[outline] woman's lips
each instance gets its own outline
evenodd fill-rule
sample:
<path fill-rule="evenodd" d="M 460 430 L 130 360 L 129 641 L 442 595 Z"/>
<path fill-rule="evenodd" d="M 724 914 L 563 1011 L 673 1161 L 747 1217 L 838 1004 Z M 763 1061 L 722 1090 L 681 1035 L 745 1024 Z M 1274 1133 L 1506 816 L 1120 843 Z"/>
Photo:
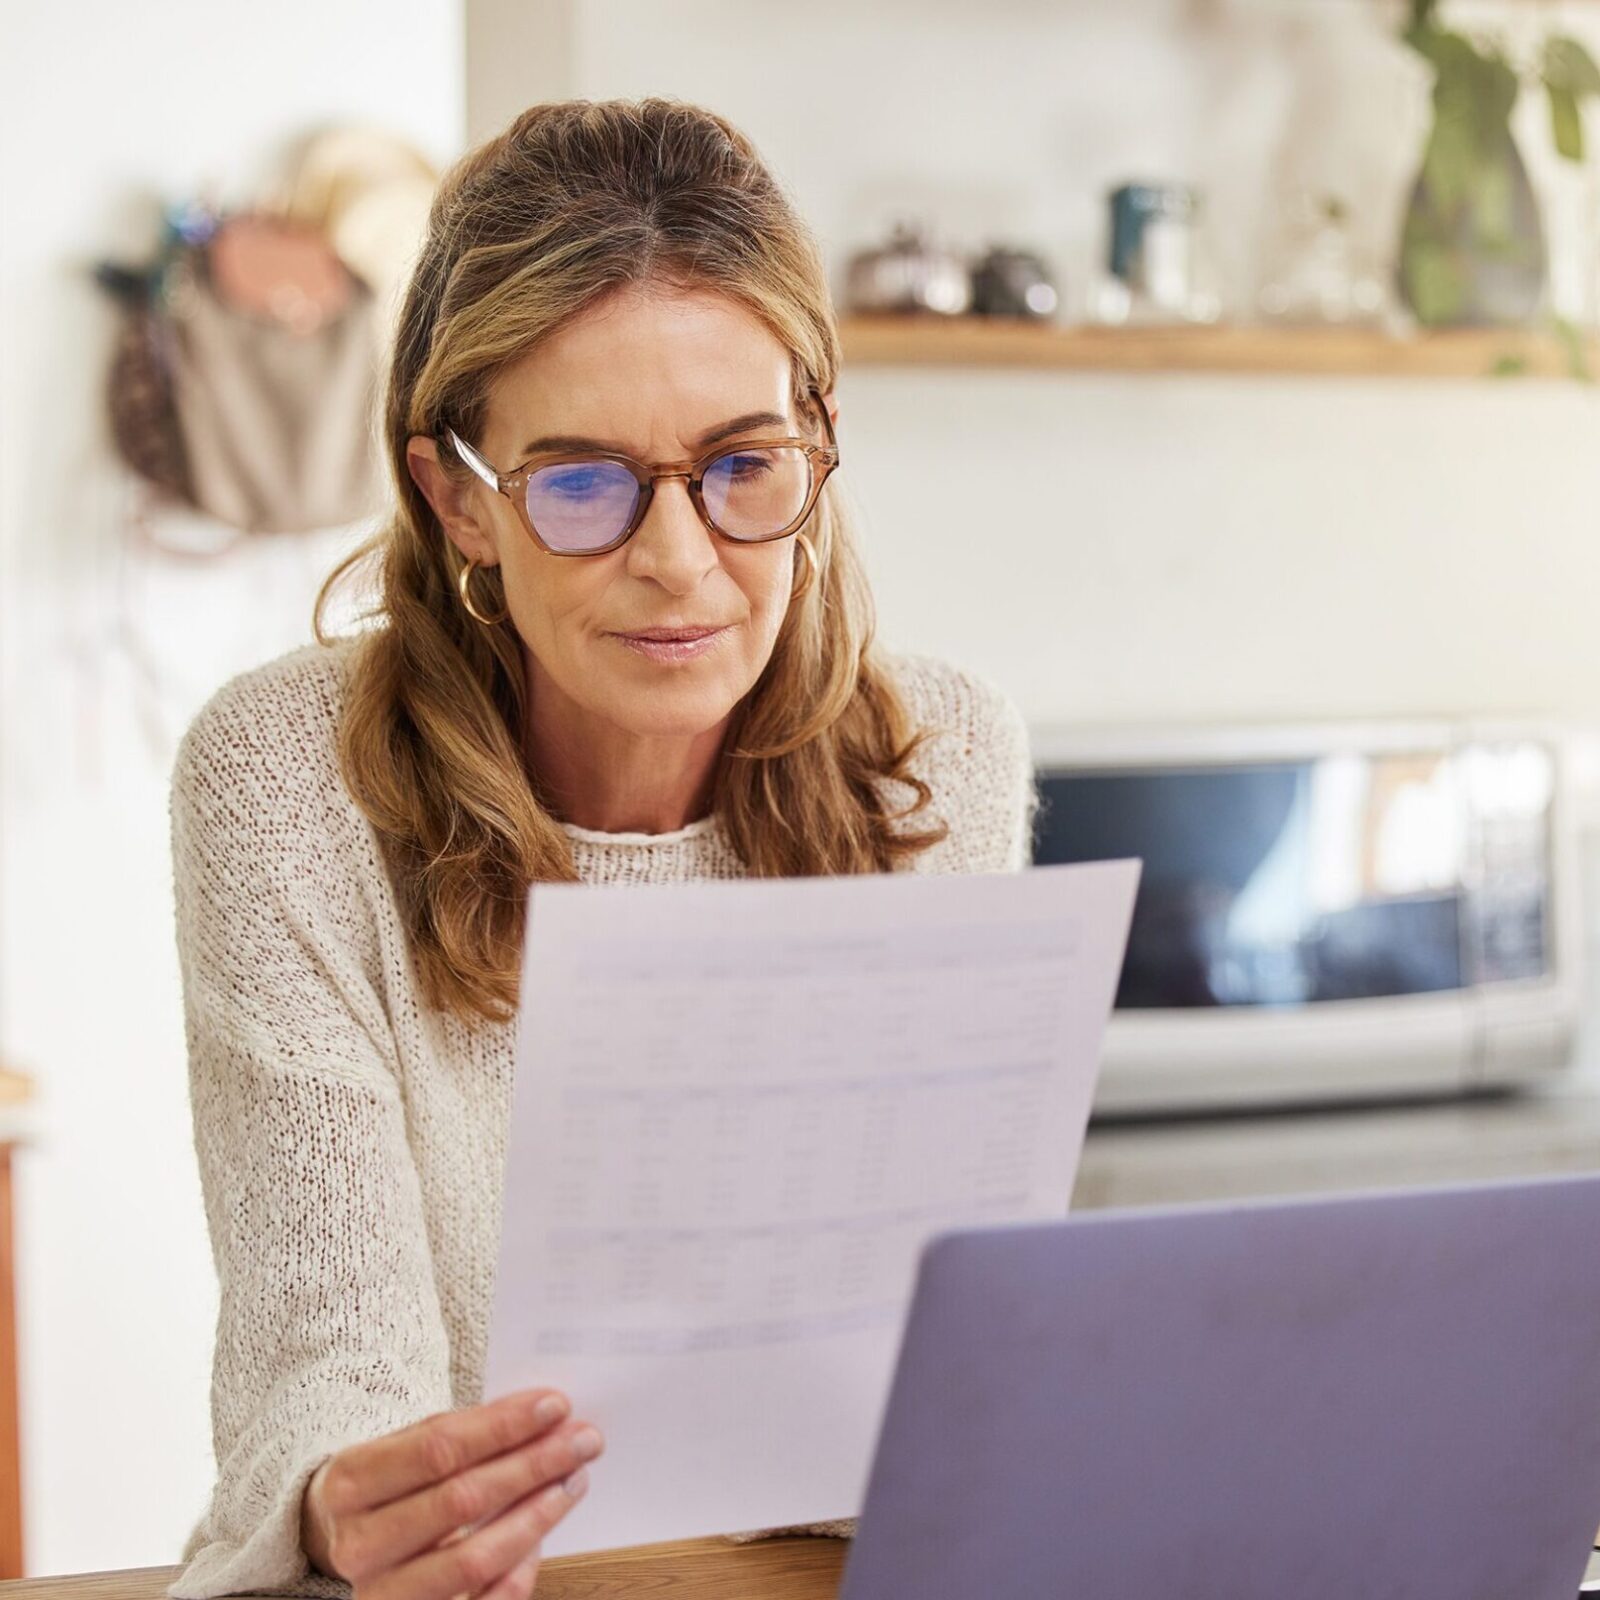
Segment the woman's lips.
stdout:
<path fill-rule="evenodd" d="M 707 654 L 731 628 L 725 626 L 714 628 L 650 629 L 634 633 L 616 633 L 612 635 L 630 649 L 650 659 L 666 663 L 686 661 Z"/>

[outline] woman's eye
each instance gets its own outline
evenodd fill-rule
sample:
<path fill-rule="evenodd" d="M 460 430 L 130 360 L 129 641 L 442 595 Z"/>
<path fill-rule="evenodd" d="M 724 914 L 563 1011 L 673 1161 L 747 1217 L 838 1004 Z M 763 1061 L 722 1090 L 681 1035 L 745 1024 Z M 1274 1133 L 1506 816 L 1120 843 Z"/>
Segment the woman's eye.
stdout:
<path fill-rule="evenodd" d="M 543 487 L 548 491 L 570 498 L 586 498 L 610 487 L 610 475 L 594 467 L 575 467 L 545 474 Z"/>
<path fill-rule="evenodd" d="M 737 455 L 725 459 L 727 466 L 735 477 L 746 479 L 763 475 L 771 470 L 771 463 L 762 455 Z"/>

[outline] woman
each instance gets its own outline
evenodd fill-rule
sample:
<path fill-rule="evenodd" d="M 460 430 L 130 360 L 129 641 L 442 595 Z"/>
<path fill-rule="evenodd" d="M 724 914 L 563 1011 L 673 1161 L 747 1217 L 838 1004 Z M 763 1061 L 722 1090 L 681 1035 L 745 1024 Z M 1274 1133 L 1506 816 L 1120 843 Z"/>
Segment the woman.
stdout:
<path fill-rule="evenodd" d="M 507 1600 L 533 1589 L 541 1538 L 582 1492 L 601 1441 L 561 1394 L 481 1395 L 512 1069 L 521 919 L 530 882 L 661 883 L 693 878 L 1020 868 L 1025 859 L 1033 793 L 1025 732 L 1011 703 L 974 678 L 927 659 L 886 660 L 871 648 L 870 598 L 837 484 L 837 332 L 817 248 L 745 138 L 706 111 L 653 101 L 539 105 L 461 163 L 442 185 L 401 317 L 385 412 L 398 509 L 366 551 L 382 577 L 372 628 L 319 643 L 233 681 L 198 716 L 175 765 L 172 820 L 196 1138 L 222 1295 L 212 1390 L 218 1481 L 174 1596 L 290 1588 L 411 1600 L 465 1593 Z"/>

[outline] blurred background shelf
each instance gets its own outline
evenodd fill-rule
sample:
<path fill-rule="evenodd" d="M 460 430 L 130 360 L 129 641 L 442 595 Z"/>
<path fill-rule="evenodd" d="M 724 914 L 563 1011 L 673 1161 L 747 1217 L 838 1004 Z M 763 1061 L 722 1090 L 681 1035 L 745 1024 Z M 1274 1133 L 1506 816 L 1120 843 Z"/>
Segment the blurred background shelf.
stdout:
<path fill-rule="evenodd" d="M 1441 378 L 1512 376 L 1573 379 L 1577 353 L 1588 372 L 1600 372 L 1600 340 L 1590 336 L 1574 347 L 1551 334 L 1501 330 L 1464 330 L 1395 337 L 1374 330 L 1241 326 L 1117 327 L 1044 325 L 980 317 L 875 316 L 843 318 L 841 331 L 846 361 L 858 366 L 967 366 L 1118 372 L 1165 372 Z"/>

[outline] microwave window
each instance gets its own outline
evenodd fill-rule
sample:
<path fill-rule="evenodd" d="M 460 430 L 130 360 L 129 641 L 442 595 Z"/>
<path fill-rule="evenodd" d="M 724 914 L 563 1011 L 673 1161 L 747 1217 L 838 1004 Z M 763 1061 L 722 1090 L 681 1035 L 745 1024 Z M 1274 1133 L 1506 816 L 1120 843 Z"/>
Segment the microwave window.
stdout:
<path fill-rule="evenodd" d="M 1468 858 L 1475 852 L 1457 764 L 1449 754 L 1344 756 L 1290 763 L 1130 772 L 1043 772 L 1035 859 L 1039 864 L 1140 856 L 1145 867 L 1117 1002 L 1124 1009 L 1294 1005 L 1323 1001 L 1425 994 L 1463 987 L 1471 956 Z M 1520 963 L 1541 962 L 1526 913 L 1519 921 Z"/>

